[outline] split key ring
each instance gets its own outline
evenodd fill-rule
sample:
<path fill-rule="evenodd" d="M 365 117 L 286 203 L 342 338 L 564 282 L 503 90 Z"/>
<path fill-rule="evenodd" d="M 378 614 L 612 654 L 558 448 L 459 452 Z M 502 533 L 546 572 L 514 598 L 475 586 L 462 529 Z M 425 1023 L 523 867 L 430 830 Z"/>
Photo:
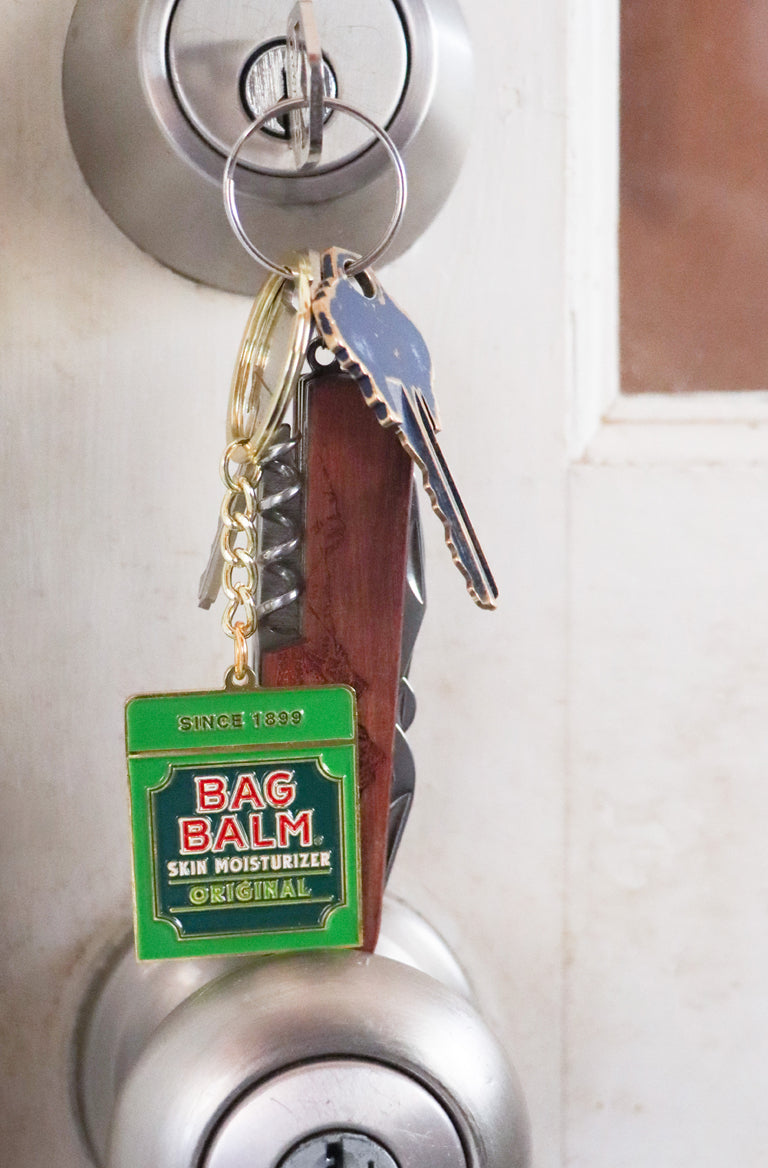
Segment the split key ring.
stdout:
<path fill-rule="evenodd" d="M 226 160 L 222 183 L 225 208 L 232 230 L 244 248 L 258 263 L 284 278 L 295 279 L 298 273 L 287 266 L 278 264 L 258 248 L 244 229 L 237 205 L 234 176 L 239 156 L 246 143 L 272 119 L 310 107 L 310 99 L 302 97 L 281 101 L 270 107 L 239 136 Z M 384 234 L 374 248 L 351 264 L 348 275 L 354 275 L 373 265 L 390 246 L 401 224 L 407 203 L 407 178 L 403 160 L 390 135 L 368 116 L 336 98 L 325 96 L 323 105 L 352 117 L 367 127 L 384 146 L 394 166 L 397 177 L 396 206 Z M 328 243 L 336 246 L 341 241 L 333 240 Z"/>

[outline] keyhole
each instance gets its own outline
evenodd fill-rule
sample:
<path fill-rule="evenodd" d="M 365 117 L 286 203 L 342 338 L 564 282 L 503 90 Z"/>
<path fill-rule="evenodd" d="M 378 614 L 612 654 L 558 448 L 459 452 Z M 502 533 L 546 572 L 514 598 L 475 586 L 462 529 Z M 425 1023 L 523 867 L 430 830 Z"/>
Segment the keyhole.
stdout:
<path fill-rule="evenodd" d="M 343 1145 L 342 1141 L 336 1141 L 327 1145 L 326 1150 L 326 1168 L 344 1168 L 344 1161 L 345 1159 Z"/>
<path fill-rule="evenodd" d="M 326 1147 L 326 1164 L 325 1168 L 345 1168 L 346 1159 L 342 1140 L 328 1144 Z M 375 1161 L 369 1158 L 367 1164 L 367 1168 L 376 1168 Z"/>

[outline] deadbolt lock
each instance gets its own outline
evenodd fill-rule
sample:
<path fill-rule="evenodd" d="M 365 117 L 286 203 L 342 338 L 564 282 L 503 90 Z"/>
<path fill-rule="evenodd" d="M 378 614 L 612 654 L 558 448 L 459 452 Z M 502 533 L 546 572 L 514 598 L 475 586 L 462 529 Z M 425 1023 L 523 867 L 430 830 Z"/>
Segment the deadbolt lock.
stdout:
<path fill-rule="evenodd" d="M 93 194 L 124 233 L 166 265 L 201 282 L 251 294 L 264 277 L 231 234 L 223 208 L 220 188 L 225 159 L 241 132 L 282 95 L 282 55 L 290 0 L 78 0 L 71 22 L 64 59 L 63 93 L 67 126 L 76 157 Z M 455 0 L 338 0 L 316 5 L 327 90 L 387 130 L 404 159 L 411 181 L 409 207 L 390 259 L 403 251 L 422 233 L 446 199 L 460 167 L 470 131 L 472 68 L 467 32 Z M 387 222 L 392 202 L 392 179 L 385 150 L 355 119 L 331 114 L 323 131 L 323 155 L 314 170 L 296 172 L 283 129 L 275 120 L 244 149 L 237 166 L 238 201 L 247 233 L 268 242 L 275 253 L 339 245 L 364 254 Z"/>

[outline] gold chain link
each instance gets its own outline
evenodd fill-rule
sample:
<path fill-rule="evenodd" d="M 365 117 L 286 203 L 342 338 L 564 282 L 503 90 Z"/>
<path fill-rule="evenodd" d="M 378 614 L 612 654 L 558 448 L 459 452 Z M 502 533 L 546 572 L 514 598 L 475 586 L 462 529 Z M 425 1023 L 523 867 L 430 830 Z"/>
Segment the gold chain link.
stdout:
<path fill-rule="evenodd" d="M 316 256 L 301 255 L 294 257 L 297 271 L 270 277 L 256 297 L 244 333 L 232 381 L 227 428 L 227 446 L 222 457 L 220 471 L 226 491 L 220 510 L 221 525 L 220 550 L 223 559 L 222 586 L 227 602 L 221 622 L 226 633 L 234 642 L 234 665 L 226 672 L 226 688 L 242 688 L 255 684 L 255 675 L 248 665 L 247 641 L 257 632 L 256 608 L 258 581 L 257 550 L 258 489 L 262 473 L 260 461 L 294 393 L 312 333 L 311 283 L 319 264 Z"/>
<path fill-rule="evenodd" d="M 221 552 L 224 560 L 222 587 L 228 601 L 221 622 L 226 633 L 235 643 L 235 663 L 231 675 L 235 684 L 242 686 L 251 681 L 252 675 L 247 663 L 247 642 L 256 632 L 256 597 L 258 580 L 257 559 L 257 489 L 261 474 L 261 467 L 250 459 L 247 440 L 242 439 L 229 443 L 222 457 L 220 472 L 226 491 L 221 508 Z"/>

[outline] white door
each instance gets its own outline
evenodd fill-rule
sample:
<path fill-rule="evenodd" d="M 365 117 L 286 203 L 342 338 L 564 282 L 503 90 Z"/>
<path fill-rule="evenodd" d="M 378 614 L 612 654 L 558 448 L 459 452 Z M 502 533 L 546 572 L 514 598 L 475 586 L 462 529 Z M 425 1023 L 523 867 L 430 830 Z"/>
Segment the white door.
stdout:
<path fill-rule="evenodd" d="M 410 736 L 418 761 L 417 801 L 393 884 L 453 942 L 521 1076 L 530 1103 L 536 1168 L 763 1168 L 768 1141 L 765 1105 L 768 872 L 762 842 L 768 756 L 764 711 L 768 700 L 768 450 L 764 399 L 615 400 L 616 18 L 614 0 L 526 5 L 485 0 L 466 7 L 479 63 L 474 139 L 462 178 L 440 219 L 384 280 L 426 334 L 436 360 L 446 451 L 502 588 L 501 608 L 494 615 L 474 610 L 444 548 L 438 523 L 426 512 L 429 606 L 413 669 L 420 711 Z M 95 960 L 130 917 L 130 890 L 122 706 L 130 693 L 215 686 L 227 654 L 215 616 L 197 610 L 194 597 L 218 505 L 219 419 L 248 302 L 180 279 L 137 250 L 109 221 L 86 189 L 66 139 L 60 97 L 61 58 L 73 0 L 51 0 L 43 8 L 0 0 L 4 84 L 0 115 L 2 210 L 3 605 L 2 946 L 2 1162 L 25 1168 L 86 1168 L 70 1109 L 70 1057 L 76 1011 Z"/>

